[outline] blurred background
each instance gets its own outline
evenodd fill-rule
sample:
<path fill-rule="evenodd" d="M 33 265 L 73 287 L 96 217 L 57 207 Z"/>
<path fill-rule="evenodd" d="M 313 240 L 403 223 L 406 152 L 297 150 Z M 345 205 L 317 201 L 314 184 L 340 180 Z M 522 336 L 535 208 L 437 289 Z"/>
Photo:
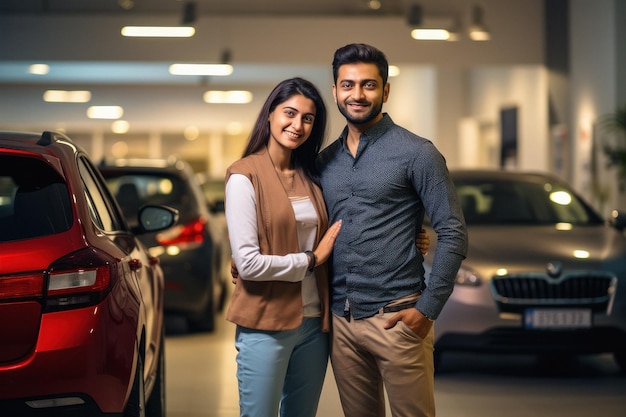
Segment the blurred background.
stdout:
<path fill-rule="evenodd" d="M 90 153 L 93 159 L 176 156 L 189 162 L 196 172 L 210 179 L 222 179 L 226 167 L 240 156 L 250 128 L 265 97 L 279 80 L 298 75 L 314 81 L 324 95 L 331 117 L 327 141 L 334 140 L 344 125 L 331 97 L 331 58 L 337 48 L 352 42 L 371 43 L 384 51 L 397 73 L 391 80 L 391 97 L 385 108 L 396 122 L 434 141 L 452 167 L 500 167 L 549 171 L 561 176 L 604 212 L 621 203 L 616 170 L 606 168 L 600 148 L 603 135 L 598 123 L 626 101 L 626 27 L 626 2 L 618 0 L 365 0 L 269 1 L 247 0 L 0 0 L 0 130 L 64 130 Z M 123 27 L 187 27 L 194 35 L 187 37 L 123 37 Z M 206 75 L 192 68 L 192 75 L 178 75 L 172 64 L 200 64 L 230 75 Z M 440 40 L 422 40 L 416 29 L 437 29 Z M 91 114 L 96 106 L 113 107 L 114 115 Z M 223 103 L 233 97 L 237 103 Z"/>
<path fill-rule="evenodd" d="M 452 168 L 500 168 L 551 172 L 574 186 L 604 217 L 614 208 L 626 209 L 625 166 L 611 165 L 604 149 L 626 135 L 607 128 L 606 120 L 615 120 L 626 111 L 626 1 L 622 0 L 275 0 L 0 0 L 0 130 L 62 130 L 84 148 L 96 163 L 105 158 L 110 163 L 136 158 L 185 160 L 202 183 L 205 196 L 214 202 L 222 198 L 224 170 L 240 156 L 257 113 L 272 88 L 283 79 L 301 75 L 317 84 L 326 101 L 330 117 L 327 144 L 336 138 L 345 124 L 333 102 L 331 61 L 335 49 L 353 42 L 369 43 L 383 50 L 393 68 L 390 98 L 384 108 L 397 123 L 433 141 Z M 610 355 L 573 362 L 567 357 L 537 362 L 527 357 L 451 355 L 451 359 L 437 379 L 437 402 L 441 416 L 587 416 L 595 412 L 617 417 L 626 409 L 626 380 Z M 187 333 L 187 323 L 179 317 L 167 317 L 167 405 L 169 417 L 238 416 L 233 339 L 234 326 L 220 317 L 212 332 Z M 338 395 L 329 372 L 317 416 L 339 415 Z M 186 37 L 126 36 L 146 27 L 185 31 Z M 223 216 L 220 228 L 212 227 L 226 237 Z M 222 273 L 229 283 L 229 270 Z"/>

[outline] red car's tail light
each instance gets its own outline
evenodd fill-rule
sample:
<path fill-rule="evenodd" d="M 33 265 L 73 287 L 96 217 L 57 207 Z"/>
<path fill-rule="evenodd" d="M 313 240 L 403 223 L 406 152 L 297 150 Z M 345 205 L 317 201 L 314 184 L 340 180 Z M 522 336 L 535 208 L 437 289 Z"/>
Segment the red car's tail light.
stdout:
<path fill-rule="evenodd" d="M 8 277 L 0 279 L 0 300 L 5 299 L 17 299 L 37 297 L 41 297 L 43 290 L 43 274 L 39 274 L 37 275 L 29 275 Z"/>
<path fill-rule="evenodd" d="M 200 217 L 183 225 L 179 225 L 160 233 L 156 236 L 156 240 L 162 245 L 164 246 L 188 243 L 202 243 L 204 239 L 204 229 L 207 221 L 204 217 Z"/>
<path fill-rule="evenodd" d="M 48 277 L 47 292 L 44 303 L 46 311 L 55 311 L 88 306 L 99 303 L 108 292 L 116 280 L 117 274 L 117 264 L 115 260 L 97 250 L 89 248 L 72 254 L 55 262 L 50 268 Z"/>

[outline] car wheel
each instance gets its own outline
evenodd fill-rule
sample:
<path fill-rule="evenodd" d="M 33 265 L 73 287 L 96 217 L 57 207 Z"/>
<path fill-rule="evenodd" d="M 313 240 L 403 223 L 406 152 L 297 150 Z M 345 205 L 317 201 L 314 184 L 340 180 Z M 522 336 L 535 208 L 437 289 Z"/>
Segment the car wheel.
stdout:
<path fill-rule="evenodd" d="M 143 376 L 143 360 L 141 356 L 139 356 L 137 362 L 136 370 L 132 389 L 126 406 L 124 412 L 124 417 L 145 417 L 145 390 Z"/>
<path fill-rule="evenodd" d="M 213 332 L 215 325 L 215 316 L 213 306 L 213 301 L 212 297 L 209 297 L 209 300 L 204 308 L 201 313 L 195 314 L 188 317 L 189 326 L 192 331 L 199 332 Z"/>
<path fill-rule="evenodd" d="M 619 366 L 622 373 L 626 373 L 626 350 L 621 350 L 613 353 L 614 357 L 615 360 L 618 365 Z"/>
<path fill-rule="evenodd" d="M 165 342 L 163 334 L 162 334 L 161 338 L 159 358 L 158 361 L 158 365 L 154 387 L 146 404 L 146 417 L 164 417 L 166 408 L 165 405 Z"/>

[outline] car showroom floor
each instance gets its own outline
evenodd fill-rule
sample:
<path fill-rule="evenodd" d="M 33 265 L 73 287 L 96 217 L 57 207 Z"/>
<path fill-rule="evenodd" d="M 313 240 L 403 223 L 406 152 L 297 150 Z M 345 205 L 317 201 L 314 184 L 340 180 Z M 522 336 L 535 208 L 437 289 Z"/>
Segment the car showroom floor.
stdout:
<path fill-rule="evenodd" d="M 608 417 L 626 417 L 626 375 L 621 374 L 609 355 L 582 358 L 545 363 L 528 356 L 495 356 L 460 354 L 443 355 L 443 365 L 436 377 L 435 393 L 438 417 L 582 417 L 597 416 Z M 185 334 L 175 318 L 169 317 L 167 323 L 169 335 L 166 340 L 166 369 L 167 417 L 238 417 L 237 382 L 235 376 L 235 350 L 233 346 L 234 326 L 219 316 L 214 333 Z M 317 417 L 342 417 L 338 396 L 330 368 L 322 394 Z"/>

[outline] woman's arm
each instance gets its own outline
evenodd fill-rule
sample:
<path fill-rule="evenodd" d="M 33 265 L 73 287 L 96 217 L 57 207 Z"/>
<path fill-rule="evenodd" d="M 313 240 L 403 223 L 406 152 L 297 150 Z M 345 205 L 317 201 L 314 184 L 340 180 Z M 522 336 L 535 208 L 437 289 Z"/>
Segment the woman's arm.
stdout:
<path fill-rule="evenodd" d="M 258 238 L 258 228 L 255 191 L 251 182 L 246 176 L 238 174 L 232 174 L 226 185 L 225 211 L 232 254 L 240 278 L 248 280 L 261 281 L 269 281 L 273 280 L 297 282 L 303 280 L 306 274 L 309 263 L 309 257 L 303 253 L 295 253 L 282 256 L 261 254 Z"/>

